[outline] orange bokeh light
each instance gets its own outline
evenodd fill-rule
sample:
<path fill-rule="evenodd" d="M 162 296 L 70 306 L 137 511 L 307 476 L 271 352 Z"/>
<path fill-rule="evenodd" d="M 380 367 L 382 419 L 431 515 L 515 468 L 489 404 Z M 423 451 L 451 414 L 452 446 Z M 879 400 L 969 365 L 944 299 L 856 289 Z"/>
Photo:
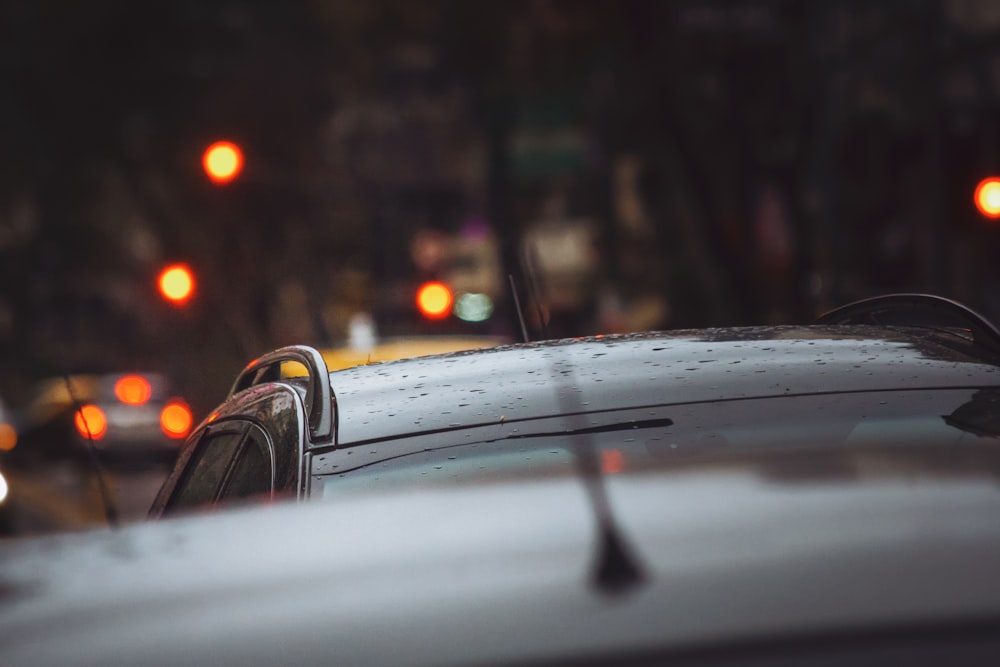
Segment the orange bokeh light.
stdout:
<path fill-rule="evenodd" d="M 989 177 L 981 180 L 975 191 L 974 198 L 976 206 L 982 215 L 991 219 L 996 219 L 1000 218 L 1000 178 L 996 177 Z"/>
<path fill-rule="evenodd" d="M 421 314 L 430 319 L 442 319 L 447 317 L 451 310 L 453 302 L 453 294 L 449 287 L 439 282 L 429 282 L 421 285 L 417 293 L 416 302 Z"/>
<path fill-rule="evenodd" d="M 16 446 L 18 437 L 16 430 L 11 425 L 3 423 L 0 423 L 0 451 L 10 451 Z"/>
<path fill-rule="evenodd" d="M 132 405 L 141 405 L 146 403 L 151 397 L 152 389 L 148 380 L 141 376 L 137 375 L 129 375 L 119 378 L 115 384 L 114 391 L 116 396 L 121 402 Z"/>
<path fill-rule="evenodd" d="M 239 175 L 243 168 L 244 160 L 242 151 L 237 144 L 229 141 L 219 141 L 210 145 L 203 154 L 202 162 L 206 175 L 215 183 L 220 185 L 230 183 Z"/>
<path fill-rule="evenodd" d="M 601 466 L 601 472 L 605 474 L 614 474 L 623 472 L 625 468 L 625 458 L 623 452 L 617 449 L 610 449 L 606 450 L 602 450 L 600 454 Z"/>
<path fill-rule="evenodd" d="M 175 264 L 164 269 L 159 275 L 158 284 L 160 292 L 164 298 L 176 304 L 181 305 L 185 303 L 193 296 L 195 285 L 194 276 L 190 269 L 182 264 Z"/>
<path fill-rule="evenodd" d="M 89 404 L 83 406 L 76 412 L 74 420 L 76 428 L 80 435 L 86 438 L 89 432 L 89 437 L 95 440 L 102 438 L 107 433 L 107 420 L 103 411 L 96 405 Z"/>
<path fill-rule="evenodd" d="M 191 412 L 187 405 L 179 401 L 172 401 L 165 406 L 161 413 L 160 420 L 162 430 L 169 437 L 177 439 L 186 437 L 190 430 L 193 423 L 193 417 Z"/>

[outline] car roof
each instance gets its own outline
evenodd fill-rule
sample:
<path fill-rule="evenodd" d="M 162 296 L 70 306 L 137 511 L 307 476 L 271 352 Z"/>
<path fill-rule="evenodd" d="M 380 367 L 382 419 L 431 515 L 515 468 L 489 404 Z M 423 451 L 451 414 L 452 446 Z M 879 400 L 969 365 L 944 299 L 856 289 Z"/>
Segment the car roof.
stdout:
<path fill-rule="evenodd" d="M 995 358 L 955 332 L 922 328 L 827 325 L 724 328 L 603 336 L 508 346 L 369 365 L 330 372 L 330 383 L 337 402 L 337 444 L 346 445 L 411 433 L 518 421 L 571 412 L 591 412 L 683 403 L 830 392 L 875 391 L 909 388 L 984 387 L 1000 385 L 1000 369 Z"/>
<path fill-rule="evenodd" d="M 638 472 L 604 477 L 613 516 L 643 576 L 640 584 L 615 595 L 592 585 L 599 526 L 581 480 L 573 476 L 382 493 L 329 502 L 270 506 L 142 524 L 119 530 L 31 539 L 0 545 L 0 664 L 30 664 L 392 664 L 431 665 L 516 663 L 652 652 L 688 652 L 717 647 L 907 628 L 925 629 L 987 623 L 994 634 L 1000 626 L 1000 483 L 1000 452 L 993 446 L 910 450 L 867 448 L 832 451 L 746 453 L 681 465 L 650 465 Z"/>

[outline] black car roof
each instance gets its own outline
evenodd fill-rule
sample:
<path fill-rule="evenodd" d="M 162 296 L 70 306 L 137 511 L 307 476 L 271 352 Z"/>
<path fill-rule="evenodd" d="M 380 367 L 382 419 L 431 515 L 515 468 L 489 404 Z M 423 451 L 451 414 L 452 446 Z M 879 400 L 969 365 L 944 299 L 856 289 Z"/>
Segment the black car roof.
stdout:
<path fill-rule="evenodd" d="M 564 413 L 623 409 L 654 405 L 831 392 L 875 391 L 906 388 L 991 387 L 1000 385 L 1000 369 L 995 360 L 958 333 L 924 328 L 814 325 L 706 329 L 592 337 L 511 346 L 360 366 L 330 373 L 330 382 L 337 401 L 337 444 L 347 444 L 415 432 L 517 421 Z"/>

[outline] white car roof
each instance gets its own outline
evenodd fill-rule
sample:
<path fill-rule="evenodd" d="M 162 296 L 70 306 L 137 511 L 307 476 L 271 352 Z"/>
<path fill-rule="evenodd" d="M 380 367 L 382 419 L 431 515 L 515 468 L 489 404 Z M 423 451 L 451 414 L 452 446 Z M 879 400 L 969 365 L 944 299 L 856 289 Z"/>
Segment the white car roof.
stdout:
<path fill-rule="evenodd" d="M 942 333 L 928 330 L 876 327 L 783 326 L 735 328 L 620 335 L 511 346 L 362 366 L 330 373 L 331 385 L 337 401 L 337 443 L 344 445 L 420 431 L 508 423 L 567 413 L 567 400 L 582 411 L 618 410 L 648 406 L 755 397 L 896 389 L 1000 386 L 1000 365 L 967 352 L 941 345 Z"/>

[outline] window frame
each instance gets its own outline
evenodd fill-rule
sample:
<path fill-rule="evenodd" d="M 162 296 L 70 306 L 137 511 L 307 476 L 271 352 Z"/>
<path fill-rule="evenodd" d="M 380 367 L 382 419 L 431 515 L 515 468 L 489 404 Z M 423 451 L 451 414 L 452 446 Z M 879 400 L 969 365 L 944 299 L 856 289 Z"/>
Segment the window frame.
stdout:
<path fill-rule="evenodd" d="M 272 498 L 285 495 L 299 499 L 304 497 L 307 484 L 306 453 L 310 445 L 301 389 L 292 384 L 276 383 L 250 389 L 227 401 L 192 433 L 182 447 L 174 466 L 152 504 L 148 516 L 153 520 L 177 510 L 175 494 L 186 482 L 192 459 L 206 436 L 234 423 L 251 423 L 262 429 L 266 435 L 272 462 Z"/>
<path fill-rule="evenodd" d="M 183 468 L 172 488 L 162 510 L 164 515 L 187 511 L 203 506 L 214 506 L 227 503 L 226 492 L 234 481 L 233 472 L 245 458 L 249 447 L 259 445 L 264 449 L 269 464 L 267 489 L 266 494 L 268 499 L 273 498 L 275 493 L 275 453 L 273 443 L 265 428 L 246 418 L 231 418 L 212 423 L 200 431 L 183 464 Z M 220 476 L 213 489 L 203 502 L 198 504 L 179 504 L 180 495 L 188 489 L 193 476 L 197 473 L 204 454 L 213 443 L 228 436 L 235 436 L 236 443 L 231 452 L 226 454 L 226 459 Z M 233 497 L 232 501 L 236 501 L 241 497 Z"/>

